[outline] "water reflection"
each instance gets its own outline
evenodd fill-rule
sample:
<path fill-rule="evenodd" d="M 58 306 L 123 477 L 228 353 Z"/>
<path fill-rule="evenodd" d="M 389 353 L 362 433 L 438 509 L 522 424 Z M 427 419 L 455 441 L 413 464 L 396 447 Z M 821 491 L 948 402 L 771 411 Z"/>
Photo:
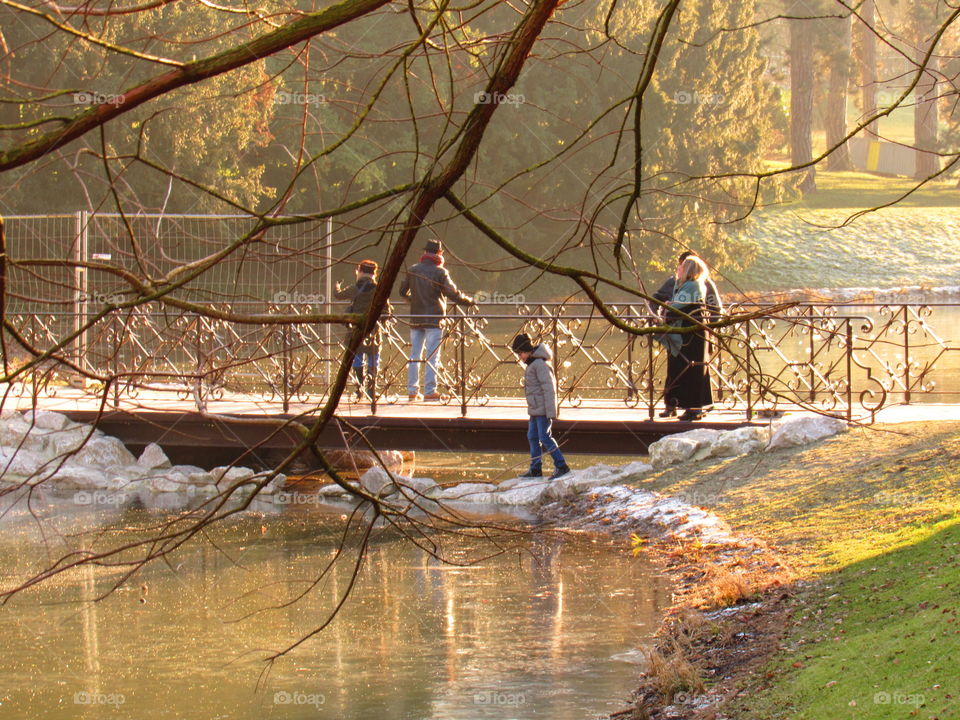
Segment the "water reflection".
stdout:
<path fill-rule="evenodd" d="M 6 685 L 0 713 L 3 717 L 58 718 L 373 718 L 584 718 L 617 708 L 635 685 L 636 667 L 610 660 L 610 656 L 647 643 L 670 596 L 664 582 L 645 563 L 603 537 L 546 533 L 501 537 L 507 550 L 473 565 L 451 566 L 384 530 L 377 532 L 351 599 L 331 626 L 261 675 L 265 654 L 283 648 L 320 625 L 350 581 L 352 561 L 345 562 L 299 602 L 284 605 L 302 593 L 331 559 L 344 524 L 339 511 L 314 507 L 269 518 L 250 514 L 212 533 L 209 540 L 172 556 L 169 566 L 153 565 L 120 590 L 94 603 L 121 576 L 119 568 L 88 567 L 17 598 L 1 609 L 4 621 L 2 672 Z M 4 516 L 0 547 L 4 588 L 65 548 L 81 545 L 75 531 L 95 525 L 112 539 L 127 538 L 135 527 L 157 517 L 137 508 L 74 511 L 48 500 L 43 535 L 37 523 L 16 513 Z M 475 538 L 444 537 L 440 551 L 466 563 L 497 549 Z"/>

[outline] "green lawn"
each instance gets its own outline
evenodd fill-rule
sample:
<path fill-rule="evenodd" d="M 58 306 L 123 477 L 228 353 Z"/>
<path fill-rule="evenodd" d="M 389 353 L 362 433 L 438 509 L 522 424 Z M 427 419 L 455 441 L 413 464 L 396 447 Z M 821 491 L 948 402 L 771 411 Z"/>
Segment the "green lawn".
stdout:
<path fill-rule="evenodd" d="M 769 207 L 766 212 L 815 210 L 828 209 L 856 210 L 881 206 L 896 200 L 898 207 L 920 208 L 960 207 L 960 189 L 955 178 L 932 182 L 911 193 L 917 181 L 903 177 L 887 177 L 859 171 L 834 172 L 817 169 L 816 176 L 817 190 L 802 197 L 787 198 L 782 204 Z M 788 167 L 787 161 L 771 160 L 767 165 L 772 169 Z"/>
<path fill-rule="evenodd" d="M 739 533 L 763 538 L 780 551 L 800 577 L 792 620 L 775 656 L 733 708 L 724 708 L 724 716 L 735 720 L 960 719 L 960 673 L 955 666 L 960 654 L 960 431 L 960 423 L 925 422 L 857 430 L 808 447 L 665 469 L 647 479 L 644 487 L 711 507 Z"/>
<path fill-rule="evenodd" d="M 768 690 L 752 695 L 738 710 L 734 717 L 805 720 L 835 720 L 859 718 L 878 720 L 913 717 L 944 720 L 960 717 L 960 676 L 955 665 L 960 653 L 960 603 L 960 522 L 956 518 L 933 524 L 918 523 L 904 529 L 899 549 L 849 565 L 837 573 L 822 578 L 818 586 L 801 597 L 807 603 L 796 627 L 790 629 L 785 647 L 768 669 L 774 682 Z"/>

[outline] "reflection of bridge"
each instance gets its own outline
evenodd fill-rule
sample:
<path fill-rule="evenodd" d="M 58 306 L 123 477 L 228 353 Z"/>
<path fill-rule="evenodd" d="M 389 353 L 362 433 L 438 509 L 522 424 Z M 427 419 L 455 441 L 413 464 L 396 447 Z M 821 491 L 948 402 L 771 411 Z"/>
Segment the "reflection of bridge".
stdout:
<path fill-rule="evenodd" d="M 480 312 L 456 313 L 446 320 L 441 388 L 450 398 L 444 403 L 407 403 L 405 386 L 407 342 L 403 315 L 388 321 L 375 405 L 340 404 L 340 417 L 367 432 L 378 447 L 497 449 L 522 449 L 524 419 L 518 371 L 508 341 L 521 329 L 546 342 L 554 350 L 561 397 L 559 431 L 573 451 L 635 452 L 659 436 L 691 425 L 653 420 L 662 395 L 664 358 L 652 336 L 632 336 L 614 327 L 586 303 L 482 306 Z M 262 427 L 204 419 L 202 413 L 273 418 L 313 412 L 323 403 L 330 378 L 343 354 L 337 342 L 327 342 L 326 328 L 308 324 L 234 323 L 146 306 L 108 315 L 81 336 L 76 357 L 85 369 L 110 381 L 105 404 L 138 420 L 130 424 L 114 413 L 105 429 L 137 444 L 165 434 L 188 446 L 251 446 L 269 435 Z M 846 418 L 870 420 L 885 406 L 925 402 L 960 403 L 960 349 L 942 338 L 960 332 L 960 304 L 834 306 L 804 303 L 787 311 L 723 328 L 714 339 L 709 360 L 718 409 L 695 426 L 729 426 L 751 421 L 758 413 L 807 407 Z M 11 389 L 21 404 L 69 409 L 86 418 L 99 406 L 98 388 L 72 389 L 62 364 L 46 361 L 22 376 Z M 47 347 L 74 332 L 78 319 L 75 313 L 14 313 L 7 316 L 34 347 Z M 620 318 L 642 326 L 652 323 L 644 308 L 622 304 L 613 309 Z M 301 306 L 273 305 L 269 311 L 289 315 L 310 310 Z M 342 444 L 341 428 L 331 428 L 323 444 Z M 276 452 L 289 445 L 290 437 L 269 440 Z"/>

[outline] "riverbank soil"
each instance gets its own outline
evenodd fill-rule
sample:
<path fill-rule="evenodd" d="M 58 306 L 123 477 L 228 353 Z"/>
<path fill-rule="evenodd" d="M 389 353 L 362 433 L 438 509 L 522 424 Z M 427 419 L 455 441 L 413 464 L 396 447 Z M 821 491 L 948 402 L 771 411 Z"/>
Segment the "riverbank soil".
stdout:
<path fill-rule="evenodd" d="M 960 645 L 960 423 L 925 422 L 860 428 L 807 447 L 672 468 L 651 476 L 642 486 L 713 510 L 742 535 L 757 537 L 776 551 L 793 573 L 793 580 L 766 587 L 754 577 L 732 608 L 711 611 L 679 610 L 663 630 L 660 649 L 668 648 L 680 669 L 680 679 L 658 694 L 656 673 L 649 672 L 635 707 L 620 717 L 753 720 L 820 720 L 910 718 L 941 720 L 960 717 L 960 676 L 955 667 Z M 697 676 L 683 675 L 685 661 Z"/>

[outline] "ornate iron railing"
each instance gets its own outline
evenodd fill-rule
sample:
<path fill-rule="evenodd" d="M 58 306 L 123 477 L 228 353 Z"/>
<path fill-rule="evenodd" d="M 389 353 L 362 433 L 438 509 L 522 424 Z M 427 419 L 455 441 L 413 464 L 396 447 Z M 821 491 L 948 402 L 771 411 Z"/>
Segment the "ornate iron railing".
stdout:
<path fill-rule="evenodd" d="M 736 409 L 751 417 L 757 412 L 801 405 L 843 417 L 870 416 L 889 404 L 928 402 L 960 403 L 960 346 L 946 339 L 960 332 L 960 303 L 922 305 L 863 304 L 857 305 L 802 304 L 719 329 L 710 339 L 709 365 L 717 406 Z M 145 391 L 165 392 L 203 408 L 226 398 L 254 397 L 289 410 L 293 403 L 322 401 L 344 352 L 339 340 L 346 332 L 308 324 L 239 324 L 147 306 L 110 314 L 70 344 L 73 362 L 109 379 L 109 397 L 114 404 Z M 443 358 L 438 374 L 441 392 L 466 415 L 470 408 L 521 397 L 520 373 L 508 344 L 521 330 L 551 346 L 562 406 L 626 404 L 652 416 L 662 397 L 665 358 L 652 335 L 633 336 L 618 329 L 585 303 L 485 304 L 465 312 L 455 309 L 444 322 Z M 384 322 L 384 339 L 373 407 L 406 399 L 407 318 L 397 314 Z M 82 318 L 71 312 L 7 314 L 32 348 L 49 348 L 74 333 Z M 68 365 L 50 359 L 18 377 L 12 389 L 19 394 L 55 394 L 78 373 Z M 644 306 L 616 305 L 612 312 L 642 327 L 657 323 Z M 271 306 L 272 312 L 288 315 L 316 308 L 286 304 Z M 729 312 L 765 310 L 761 305 L 729 307 Z M 8 353 L 18 345 L 8 337 Z"/>

